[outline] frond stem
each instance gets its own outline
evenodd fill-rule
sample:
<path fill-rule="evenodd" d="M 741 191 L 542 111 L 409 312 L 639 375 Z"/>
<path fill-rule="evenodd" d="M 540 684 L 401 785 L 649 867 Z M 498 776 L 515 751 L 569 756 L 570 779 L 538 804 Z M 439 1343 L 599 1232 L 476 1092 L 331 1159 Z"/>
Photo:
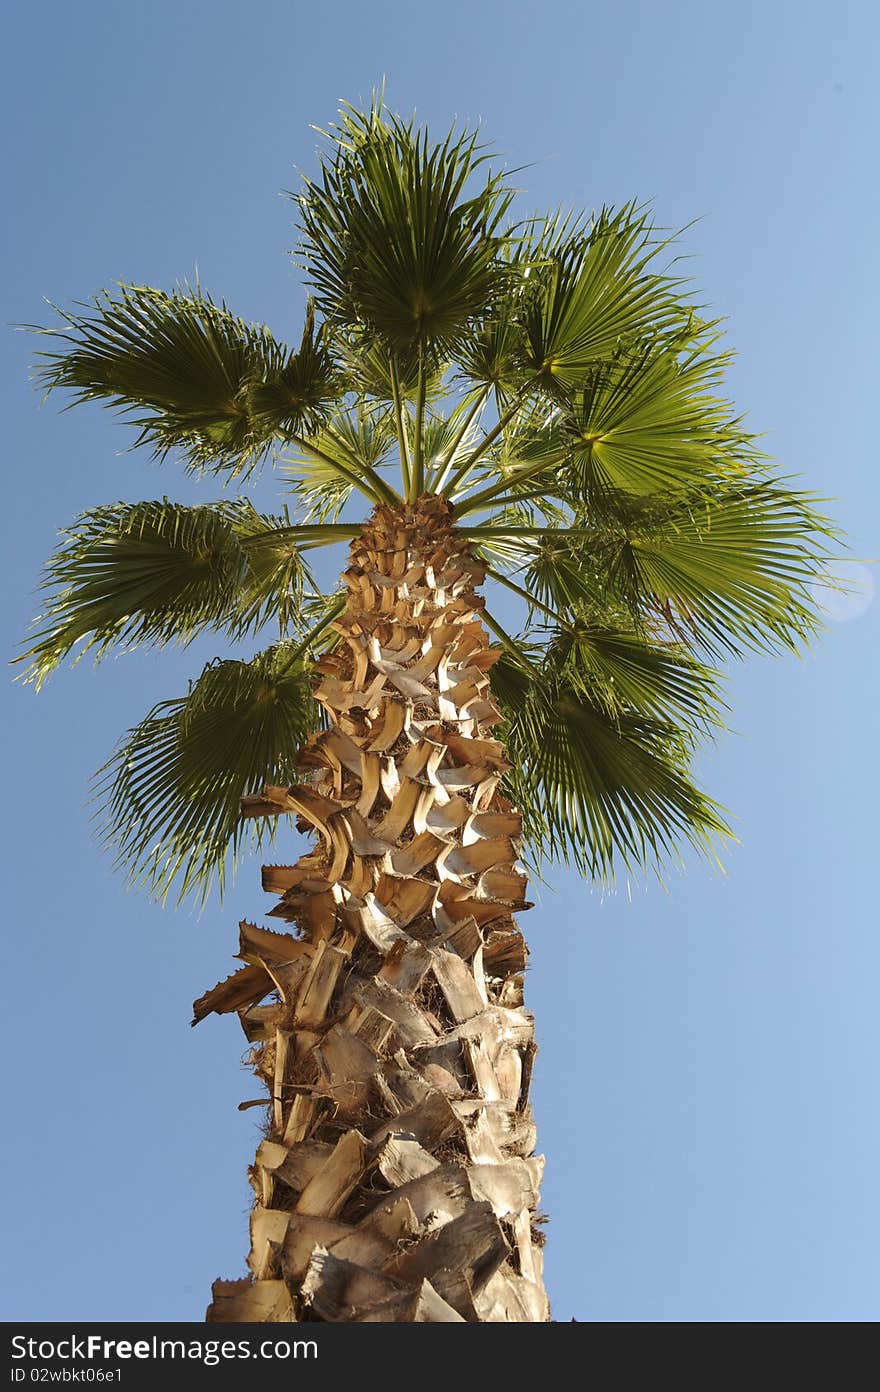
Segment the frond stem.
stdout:
<path fill-rule="evenodd" d="M 404 408 L 400 390 L 400 386 L 396 359 L 393 353 L 389 359 L 389 367 L 392 391 L 392 395 L 400 459 L 401 471 L 404 488 L 404 496 L 409 497 L 411 488 L 412 468 L 409 446 L 404 420 Z"/>
<path fill-rule="evenodd" d="M 365 464 L 351 449 L 343 438 L 334 430 L 332 426 L 328 424 L 325 428 L 327 434 L 331 437 L 350 462 L 353 469 L 357 472 L 362 470 L 367 473 L 372 483 L 380 494 L 383 501 L 393 506 L 400 504 L 403 500 L 397 492 L 379 475 L 377 470 L 371 466 Z"/>
<path fill-rule="evenodd" d="M 443 491 L 453 467 L 453 460 L 460 445 L 466 436 L 472 422 L 485 405 L 492 388 L 487 386 L 477 396 L 474 402 L 466 414 L 463 423 L 448 449 L 448 458 L 439 477 L 436 481 L 434 487 L 434 492 L 438 494 Z"/>
<path fill-rule="evenodd" d="M 454 489 L 467 475 L 477 461 L 494 442 L 519 411 L 526 397 L 534 384 L 536 378 L 531 378 L 515 396 L 508 410 L 503 413 L 494 427 L 488 431 L 479 444 L 467 457 L 449 481 L 449 489 Z"/>
<path fill-rule="evenodd" d="M 424 490 L 424 442 L 423 438 L 426 395 L 426 372 L 424 346 L 421 342 L 419 348 L 419 357 L 416 411 L 414 430 L 414 454 L 409 502 L 415 502 Z"/>
<path fill-rule="evenodd" d="M 329 626 L 344 610 L 348 602 L 348 595 L 340 598 L 322 617 L 296 646 L 290 655 L 288 660 L 281 669 L 281 673 L 289 670 L 309 648 L 315 638 Z"/>
<path fill-rule="evenodd" d="M 495 633 L 503 645 L 516 655 L 518 659 L 526 664 L 530 664 L 530 659 L 524 649 L 516 642 L 487 610 L 483 609 L 482 618 L 488 628 Z"/>
<path fill-rule="evenodd" d="M 460 517 L 484 507 L 493 500 L 501 496 L 516 483 L 537 475 L 567 457 L 568 451 L 562 450 L 531 466 L 525 467 L 494 485 L 455 504 L 456 517 Z M 514 501 L 521 501 L 530 496 L 543 496 L 542 492 L 530 495 L 516 495 Z"/>
<path fill-rule="evenodd" d="M 556 612 L 538 600 L 526 590 L 518 585 L 493 567 L 489 566 L 486 572 L 501 584 L 527 601 L 530 608 L 539 610 L 547 615 L 562 628 L 568 628 L 566 621 Z"/>
<path fill-rule="evenodd" d="M 329 524 L 293 524 L 279 527 L 268 533 L 259 533 L 252 537 L 247 536 L 240 538 L 240 543 L 245 551 L 251 548 L 256 549 L 271 542 L 288 540 L 300 543 L 302 550 L 333 544 L 340 541 L 353 539 L 361 533 L 363 527 L 353 524 Z"/>
<path fill-rule="evenodd" d="M 478 543 L 483 538 L 526 537 L 543 537 L 547 536 L 562 539 L 592 535 L 591 530 L 584 528 L 575 528 L 529 527 L 494 525 L 479 525 L 471 527 L 462 527 L 457 529 L 468 539 Z"/>

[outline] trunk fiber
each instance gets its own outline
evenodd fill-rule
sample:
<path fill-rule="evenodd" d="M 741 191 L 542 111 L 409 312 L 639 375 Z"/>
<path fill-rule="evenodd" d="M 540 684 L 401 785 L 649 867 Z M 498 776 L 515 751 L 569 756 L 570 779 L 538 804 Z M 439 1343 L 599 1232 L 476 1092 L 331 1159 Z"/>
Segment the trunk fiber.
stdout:
<path fill-rule="evenodd" d="M 522 1005 L 527 950 L 512 911 L 525 908 L 526 879 L 518 865 L 521 817 L 497 789 L 508 763 L 492 729 L 500 720 L 487 675 L 496 656 L 479 616 L 484 569 L 455 530 L 447 504 L 429 496 L 410 506 L 378 507 L 349 552 L 347 607 L 335 625 L 341 644 L 318 662 L 316 694 L 330 722 L 301 753 L 304 783 L 244 800 L 247 814 L 296 813 L 299 827 L 316 832 L 315 847 L 292 867 L 263 867 L 263 888 L 281 898 L 271 915 L 295 926 L 295 934 L 241 923 L 240 970 L 195 1003 L 195 1018 L 236 1010 L 252 1049 L 250 1062 L 270 1092 L 270 1121 L 250 1172 L 254 1193 L 248 1278 L 215 1281 L 208 1321 L 533 1322 L 550 1319 L 542 1278 L 542 1234 L 536 1208 L 544 1158 L 534 1155 L 535 1130 L 527 1098 L 535 1044 L 532 1018 Z"/>

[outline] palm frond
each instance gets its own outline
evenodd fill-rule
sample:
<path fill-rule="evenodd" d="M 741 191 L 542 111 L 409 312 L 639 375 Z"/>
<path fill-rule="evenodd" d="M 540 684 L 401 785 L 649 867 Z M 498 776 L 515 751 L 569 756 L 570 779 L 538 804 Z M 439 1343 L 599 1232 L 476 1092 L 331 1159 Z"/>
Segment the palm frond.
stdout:
<path fill-rule="evenodd" d="M 310 435 L 322 427 L 348 387 L 346 376 L 331 349 L 331 337 L 324 327 L 316 328 L 314 306 L 310 301 L 307 308 L 305 324 L 299 350 L 288 355 L 278 372 L 253 379 L 244 387 L 244 400 L 255 429 L 264 431 L 267 436 L 285 438 Z"/>
<path fill-rule="evenodd" d="M 491 301 L 472 325 L 469 335 L 457 348 L 456 366 L 460 375 L 470 387 L 483 386 L 493 390 L 499 403 L 505 401 L 522 388 L 532 374 L 527 366 L 528 349 L 523 322 L 524 302 L 535 290 L 534 282 L 530 283 L 531 267 L 522 252 L 522 241 L 511 236 L 498 252 L 505 269 Z"/>
<path fill-rule="evenodd" d="M 621 865 L 627 869 L 661 865 L 685 841 L 710 854 L 716 841 L 729 834 L 719 808 L 694 785 L 690 772 L 688 743 L 674 724 L 635 711 L 609 710 L 607 700 L 568 665 L 553 661 L 524 670 L 514 657 L 505 654 L 494 670 L 493 687 L 506 720 L 501 730 L 513 767 L 507 776 L 508 793 L 522 811 L 527 842 L 536 856 L 563 862 L 596 879 L 609 881 Z"/>
<path fill-rule="evenodd" d="M 822 626 L 811 585 L 826 563 L 835 529 L 818 513 L 810 496 L 790 490 L 775 481 L 759 480 L 746 484 L 717 485 L 689 498 L 649 510 L 641 524 L 634 513 L 629 525 L 615 534 L 613 527 L 597 548 L 614 584 L 632 603 L 665 616 L 674 632 L 715 655 L 746 650 L 797 651 Z"/>
<path fill-rule="evenodd" d="M 387 346 L 375 337 L 361 332 L 356 334 L 337 334 L 336 340 L 349 382 L 356 395 L 387 405 L 392 404 L 394 398 L 391 359 Z M 419 386 L 419 353 L 416 347 L 407 351 L 398 351 L 395 356 L 395 367 L 401 396 L 404 401 L 415 401 Z M 425 384 L 427 401 L 436 401 L 445 394 L 448 363 L 441 357 L 429 358 Z"/>
<path fill-rule="evenodd" d="M 264 327 L 246 323 L 198 289 L 178 288 L 170 294 L 154 288 L 122 284 L 117 295 L 101 294 L 78 313 L 59 311 L 64 326 L 39 330 L 65 345 L 59 351 L 41 353 L 37 379 L 48 389 L 71 389 L 75 401 L 99 400 L 119 409 L 139 431 L 137 443 L 149 445 L 159 459 L 176 449 L 191 470 L 248 473 L 272 453 L 277 434 L 314 430 L 341 392 L 340 374 L 309 313 L 300 351 L 293 354 Z"/>
<path fill-rule="evenodd" d="M 525 350 L 523 330 L 516 313 L 518 307 L 516 303 L 502 300 L 491 307 L 474 327 L 470 336 L 458 346 L 456 361 L 460 374 L 470 386 L 487 386 L 494 390 L 498 400 L 503 401 L 511 396 L 529 380 L 529 374 L 523 365 Z"/>
<path fill-rule="evenodd" d="M 498 252 L 505 269 L 491 302 L 472 326 L 466 341 L 457 350 L 456 364 L 462 377 L 470 384 L 490 387 L 495 393 L 499 410 L 528 383 L 537 388 L 534 364 L 527 333 L 529 314 L 540 304 L 542 276 L 555 258 L 563 257 L 568 246 L 583 243 L 585 232 L 583 220 L 570 215 L 559 213 L 545 218 L 532 218 L 519 227 L 511 228 Z"/>
<path fill-rule="evenodd" d="M 239 799 L 266 783 L 287 784 L 295 779 L 297 749 L 320 720 L 312 695 L 309 669 L 302 659 L 291 661 L 291 647 L 279 644 L 247 662 L 227 660 L 208 665 L 185 697 L 161 703 L 127 734 L 95 779 L 97 816 L 106 843 L 130 879 L 163 900 L 176 883 L 181 897 L 192 892 L 205 899 L 214 880 L 222 887 L 248 841 L 259 841 L 263 824 L 242 820 Z"/>
<path fill-rule="evenodd" d="M 572 445 L 570 435 L 564 428 L 560 411 L 542 402 L 526 408 L 513 420 L 492 449 L 472 466 L 473 452 L 453 478 L 453 497 L 458 517 L 488 508 L 510 508 L 541 493 L 552 499 L 565 498 L 563 466 L 570 456 Z"/>
<path fill-rule="evenodd" d="M 302 553 L 313 546 L 332 544 L 337 538 L 337 532 L 322 529 L 318 537 L 310 529 L 293 525 L 287 510 L 277 515 L 260 514 L 247 499 L 240 499 L 235 509 L 233 524 L 247 563 L 247 569 L 223 627 L 234 638 L 257 633 L 268 623 L 276 622 L 282 637 L 296 630 L 300 624 L 305 585 L 312 583 L 311 573 Z"/>
<path fill-rule="evenodd" d="M 448 415 L 428 413 L 424 427 L 423 443 L 428 491 L 436 491 L 442 480 L 473 447 L 479 428 L 479 413 L 481 402 L 479 397 L 475 399 L 467 399 Z"/>
<path fill-rule="evenodd" d="M 74 526 L 62 533 L 63 541 L 46 566 L 42 584 L 47 607 L 35 622 L 36 631 L 17 663 L 29 663 L 22 677 L 39 687 L 75 648 L 75 662 L 89 651 L 98 662 L 112 646 L 130 649 L 142 644 L 187 643 L 209 627 L 238 639 L 257 632 L 268 622 L 277 622 L 281 635 L 298 629 L 305 585 L 313 582 L 302 552 L 350 538 L 356 527 L 312 527 L 293 524 L 288 514 L 261 515 L 247 499 L 190 507 L 165 500 L 114 504 L 83 514 Z"/>
<path fill-rule="evenodd" d="M 684 645 L 652 640 L 643 633 L 594 619 L 580 619 L 552 636 L 547 650 L 546 670 L 563 674 L 573 690 L 582 690 L 592 702 L 604 708 L 610 716 L 639 715 L 676 728 L 688 744 L 720 729 L 723 704 L 720 697 L 717 672 L 698 661 Z"/>
<path fill-rule="evenodd" d="M 533 542 L 531 558 L 523 568 L 523 586 L 537 601 L 562 613 L 573 615 L 577 612 L 602 613 L 608 609 L 610 599 L 607 577 L 595 558 L 591 560 L 584 549 L 572 544 L 571 534 L 563 531 L 549 531 Z"/>
<path fill-rule="evenodd" d="M 329 132 L 331 145 L 316 179 L 307 179 L 297 200 L 301 235 L 299 254 L 321 310 L 330 323 L 350 332 L 363 328 L 395 353 L 407 353 L 419 345 L 443 357 L 453 350 L 493 292 L 499 278 L 499 225 L 511 196 L 501 175 L 482 172 L 488 156 L 473 133 L 452 131 L 442 142 L 431 144 L 427 131 L 390 113 L 377 101 L 366 114 L 343 107 L 340 123 Z"/>
<path fill-rule="evenodd" d="M 644 211 L 632 203 L 617 211 L 604 209 L 588 232 L 579 224 L 560 226 L 557 218 L 548 222 L 549 236 L 542 232 L 536 236 L 532 268 L 535 291 L 524 300 L 523 323 L 527 343 L 524 365 L 552 396 L 577 391 L 597 364 L 607 363 L 622 349 L 683 326 L 690 312 L 682 304 L 680 283 L 652 268 L 662 244 Z"/>
<path fill-rule="evenodd" d="M 308 438 L 299 439 L 285 451 L 282 469 L 308 518 L 323 522 L 336 519 L 356 488 L 373 501 L 380 497 L 393 502 L 400 500 L 378 473 L 395 439 L 393 418 L 390 412 L 382 408 L 370 407 L 361 400 L 354 408 L 334 412 L 317 432 Z"/>
<path fill-rule="evenodd" d="M 714 354 L 701 344 L 682 355 L 674 345 L 660 344 L 591 372 L 585 385 L 575 394 L 573 409 L 566 422 L 573 444 L 568 473 L 568 492 L 586 503 L 603 491 L 618 490 L 642 495 L 686 490 L 712 476 L 742 477 L 759 458 L 752 440 L 732 415 L 729 403 L 715 395 L 730 355 Z"/>
<path fill-rule="evenodd" d="M 36 619 L 37 633 L 20 660 L 30 662 L 25 677 L 38 687 L 78 643 L 82 645 L 79 656 L 90 650 L 98 659 L 113 645 L 133 646 L 145 642 L 187 641 L 207 626 L 227 623 L 248 575 L 248 562 L 234 523 L 234 507 L 186 507 L 163 501 L 109 505 L 81 515 L 74 526 L 62 533 L 62 543 L 46 565 L 42 587 L 48 596 L 45 611 Z"/>

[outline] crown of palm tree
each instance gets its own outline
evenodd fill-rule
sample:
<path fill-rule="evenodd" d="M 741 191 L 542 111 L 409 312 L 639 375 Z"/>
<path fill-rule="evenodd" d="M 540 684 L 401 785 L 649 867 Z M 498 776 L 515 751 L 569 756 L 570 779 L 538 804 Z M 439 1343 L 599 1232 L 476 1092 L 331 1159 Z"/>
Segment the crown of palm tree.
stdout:
<path fill-rule="evenodd" d="M 158 458 L 173 454 L 190 470 L 243 482 L 268 460 L 278 464 L 287 501 L 277 515 L 262 515 L 244 496 L 189 508 L 164 499 L 100 507 L 77 518 L 46 567 L 44 610 L 24 656 L 28 678 L 39 685 L 69 653 L 188 641 L 209 628 L 235 639 L 274 628 L 271 646 L 249 661 L 217 660 L 194 679 L 187 694 L 156 707 L 122 740 L 97 778 L 105 834 L 132 877 L 164 896 L 172 884 L 204 894 L 263 825 L 241 820 L 239 798 L 264 784 L 293 780 L 297 748 L 322 719 L 310 692 L 313 659 L 332 642 L 342 598 L 321 593 L 307 562 L 308 551 L 358 535 L 351 508 L 358 493 L 365 508 L 440 494 L 489 573 L 487 624 L 504 650 L 492 676 L 511 760 L 508 793 L 521 808 L 533 857 L 563 858 L 591 876 L 662 859 L 686 841 L 707 848 L 727 832 L 721 811 L 692 781 L 693 751 L 722 721 L 717 662 L 752 649 L 796 651 L 819 626 L 809 587 L 825 563 L 832 530 L 810 499 L 778 477 L 720 391 L 728 356 L 684 281 L 662 266 L 669 243 L 635 203 L 585 218 L 512 219 L 512 188 L 473 133 L 452 131 L 440 144 L 375 101 L 365 113 L 345 106 L 312 178 L 295 197 L 300 235 L 298 255 L 312 296 L 299 346 L 293 349 L 195 287 L 164 291 L 128 284 L 61 315 L 39 369 L 41 383 L 121 410 Z M 521 632 L 509 634 L 492 613 L 493 585 L 522 600 Z"/>

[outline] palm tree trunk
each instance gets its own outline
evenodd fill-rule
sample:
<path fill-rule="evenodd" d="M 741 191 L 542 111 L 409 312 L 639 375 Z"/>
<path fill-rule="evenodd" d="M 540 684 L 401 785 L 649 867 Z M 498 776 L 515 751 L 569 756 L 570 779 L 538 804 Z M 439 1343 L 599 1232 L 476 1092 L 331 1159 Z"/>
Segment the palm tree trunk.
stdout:
<path fill-rule="evenodd" d="M 251 1062 L 271 1093 L 271 1117 L 254 1163 L 249 1278 L 214 1282 L 209 1321 L 545 1321 L 550 1317 L 542 1280 L 542 1236 L 536 1211 L 543 1158 L 538 1156 L 527 1092 L 535 1049 L 532 1017 L 521 1005 L 527 949 L 512 914 L 525 904 L 526 879 L 518 865 L 522 819 L 497 789 L 507 763 L 491 728 L 500 721 L 487 674 L 497 655 L 479 618 L 484 570 L 456 531 L 446 502 L 426 497 L 400 508 L 379 506 L 350 551 L 347 607 L 335 625 L 343 643 L 319 662 L 316 695 L 330 717 L 327 729 L 311 738 L 300 759 L 309 781 L 244 801 L 253 816 L 292 812 L 317 833 L 315 848 L 292 867 L 263 867 L 263 888 L 282 897 L 271 914 L 297 926 L 297 936 L 241 924 L 241 956 L 247 965 L 196 1003 L 195 1015 L 236 1010 L 253 1049 Z M 257 1004 L 275 989 L 276 1003 Z"/>

